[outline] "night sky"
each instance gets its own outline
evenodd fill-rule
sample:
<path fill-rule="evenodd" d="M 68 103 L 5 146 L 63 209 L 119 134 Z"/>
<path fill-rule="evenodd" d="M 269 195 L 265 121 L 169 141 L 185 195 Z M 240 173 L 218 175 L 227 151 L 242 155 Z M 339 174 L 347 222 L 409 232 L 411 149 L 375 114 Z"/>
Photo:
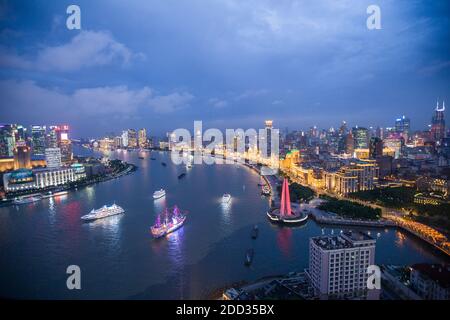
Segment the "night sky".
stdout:
<path fill-rule="evenodd" d="M 74 137 L 96 136 L 128 128 L 146 127 L 152 136 L 180 127 L 192 129 L 194 120 L 204 120 L 204 127 L 231 128 L 261 128 L 264 119 L 271 118 L 278 128 L 305 129 L 313 125 L 321 127 L 338 127 L 343 119 L 353 126 L 392 126 L 395 119 L 403 114 L 410 117 L 413 129 L 423 129 L 430 121 L 438 97 L 450 106 L 450 1 L 378 0 L 329 0 L 299 1 L 229 0 L 91 1 L 4 1 L 0 0 L 0 122 L 25 125 L 70 123 Z M 72 3 L 81 7 L 81 30 L 67 30 L 66 25 L 66 9 Z M 367 6 L 376 3 L 381 9 L 381 30 L 367 30 Z"/>

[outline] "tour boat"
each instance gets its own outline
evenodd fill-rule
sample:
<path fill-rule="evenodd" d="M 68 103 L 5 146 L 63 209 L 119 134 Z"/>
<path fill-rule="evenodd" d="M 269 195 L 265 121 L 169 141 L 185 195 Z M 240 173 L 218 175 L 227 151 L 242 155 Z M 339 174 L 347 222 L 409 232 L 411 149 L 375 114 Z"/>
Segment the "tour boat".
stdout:
<path fill-rule="evenodd" d="M 172 207 L 174 208 L 168 209 L 166 208 L 163 213 L 159 214 L 154 225 L 150 229 L 151 234 L 155 238 L 160 238 L 168 234 L 173 232 L 182 227 L 187 217 L 187 212 L 181 210 L 176 206 Z"/>
<path fill-rule="evenodd" d="M 155 191 L 153 195 L 154 200 L 155 199 L 158 199 L 165 196 L 166 194 L 165 190 L 164 189 L 160 189 L 160 190 Z"/>
<path fill-rule="evenodd" d="M 82 220 L 86 221 L 90 221 L 108 217 L 111 216 L 121 214 L 125 212 L 123 208 L 119 206 L 114 203 L 113 205 L 109 206 L 104 205 L 104 206 L 96 210 L 92 209 L 90 213 L 81 217 Z"/>
<path fill-rule="evenodd" d="M 224 194 L 222 198 L 222 203 L 227 204 L 231 201 L 231 195 L 229 194 Z"/>

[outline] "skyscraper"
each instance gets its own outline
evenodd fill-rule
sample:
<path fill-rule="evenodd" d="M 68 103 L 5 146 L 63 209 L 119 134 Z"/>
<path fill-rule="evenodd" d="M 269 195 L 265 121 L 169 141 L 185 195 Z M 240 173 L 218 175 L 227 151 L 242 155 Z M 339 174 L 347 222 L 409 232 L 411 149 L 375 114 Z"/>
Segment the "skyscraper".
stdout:
<path fill-rule="evenodd" d="M 396 119 L 395 124 L 395 132 L 401 134 L 405 141 L 405 142 L 408 141 L 408 140 L 410 136 L 410 119 L 405 117 L 404 115 L 401 117 Z"/>
<path fill-rule="evenodd" d="M 445 124 L 445 118 L 444 114 L 445 108 L 445 102 L 443 102 L 442 107 L 439 107 L 439 102 L 437 102 L 437 106 L 436 107 L 435 112 L 432 118 L 431 129 L 431 138 L 437 145 L 441 145 L 441 140 L 446 137 Z"/>
<path fill-rule="evenodd" d="M 46 127 L 44 126 L 32 126 L 31 129 L 31 141 L 32 151 L 33 155 L 44 155 L 45 153 L 46 141 Z"/>
<path fill-rule="evenodd" d="M 61 152 L 61 161 L 66 164 L 70 163 L 72 161 L 73 157 L 71 140 L 69 138 L 69 126 L 67 125 L 62 125 L 57 127 L 56 131 L 57 135 L 57 147 L 60 148 Z"/>
<path fill-rule="evenodd" d="M 138 147 L 138 143 L 137 134 L 135 130 L 133 129 L 128 129 L 128 147 L 132 148 L 136 148 Z"/>
<path fill-rule="evenodd" d="M 266 120 L 265 123 L 265 127 L 267 146 L 266 145 L 267 151 L 267 158 L 270 158 L 272 154 L 272 147 L 271 134 L 273 127 L 273 121 L 271 120 Z"/>
<path fill-rule="evenodd" d="M 0 157 L 13 157 L 14 153 L 14 149 L 16 140 L 15 129 L 15 125 L 11 124 L 0 125 Z"/>
<path fill-rule="evenodd" d="M 370 140 L 369 145 L 369 154 L 370 158 L 376 158 L 383 155 L 383 142 L 380 138 L 376 137 L 372 137 Z"/>
<path fill-rule="evenodd" d="M 360 127 L 356 127 L 352 129 L 355 143 L 355 149 L 367 149 L 368 147 L 368 131 L 366 128 Z"/>
<path fill-rule="evenodd" d="M 143 128 L 138 131 L 138 139 L 139 147 L 142 148 L 146 148 L 148 145 L 147 141 L 148 141 L 146 130 L 147 129 Z"/>
<path fill-rule="evenodd" d="M 348 154 L 353 154 L 354 150 L 354 144 L 355 144 L 353 135 L 351 131 L 346 135 L 345 146 L 345 152 Z"/>

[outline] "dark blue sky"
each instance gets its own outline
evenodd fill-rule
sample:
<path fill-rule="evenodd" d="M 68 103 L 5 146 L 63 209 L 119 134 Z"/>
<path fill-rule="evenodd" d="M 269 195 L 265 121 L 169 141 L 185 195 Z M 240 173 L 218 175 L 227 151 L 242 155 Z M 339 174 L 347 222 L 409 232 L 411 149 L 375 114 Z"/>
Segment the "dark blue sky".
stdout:
<path fill-rule="evenodd" d="M 97 135 L 130 127 L 145 127 L 154 135 L 179 127 L 192 128 L 194 120 L 204 120 L 204 127 L 231 128 L 261 127 L 263 119 L 273 118 L 277 127 L 295 129 L 317 125 L 321 127 L 338 126 L 343 119 L 351 125 L 370 126 L 392 126 L 395 118 L 404 114 L 411 118 L 413 129 L 422 129 L 429 123 L 437 98 L 450 102 L 450 1 L 381 0 L 325 0 L 303 1 L 227 0 L 55 1 L 0 1 L 0 121 L 28 124 L 70 123 L 76 136 Z M 66 8 L 70 3 L 81 6 L 82 30 L 67 30 L 66 25 Z M 381 30 L 367 30 L 366 25 L 366 7 L 375 3 L 381 7 Z"/>

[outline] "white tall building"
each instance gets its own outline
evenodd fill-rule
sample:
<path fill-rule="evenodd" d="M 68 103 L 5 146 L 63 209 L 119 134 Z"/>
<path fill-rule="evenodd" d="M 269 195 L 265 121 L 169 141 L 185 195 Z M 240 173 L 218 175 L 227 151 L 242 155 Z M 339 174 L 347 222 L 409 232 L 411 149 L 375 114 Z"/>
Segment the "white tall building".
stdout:
<path fill-rule="evenodd" d="M 60 168 L 61 166 L 61 152 L 60 148 L 46 148 L 45 151 L 45 159 L 47 164 L 47 168 L 53 169 L 54 168 Z"/>
<path fill-rule="evenodd" d="M 126 130 L 122 132 L 122 145 L 123 147 L 127 147 L 128 145 L 128 130 L 127 132 Z"/>
<path fill-rule="evenodd" d="M 321 297 L 336 297 L 340 298 L 345 297 L 364 297 L 368 299 L 376 299 L 379 293 L 378 290 L 367 290 L 368 266 L 373 265 L 375 257 L 375 246 L 376 240 L 363 233 L 357 232 L 346 232 L 336 236 L 323 236 L 310 238 L 309 267 L 308 274 L 313 285 Z"/>

